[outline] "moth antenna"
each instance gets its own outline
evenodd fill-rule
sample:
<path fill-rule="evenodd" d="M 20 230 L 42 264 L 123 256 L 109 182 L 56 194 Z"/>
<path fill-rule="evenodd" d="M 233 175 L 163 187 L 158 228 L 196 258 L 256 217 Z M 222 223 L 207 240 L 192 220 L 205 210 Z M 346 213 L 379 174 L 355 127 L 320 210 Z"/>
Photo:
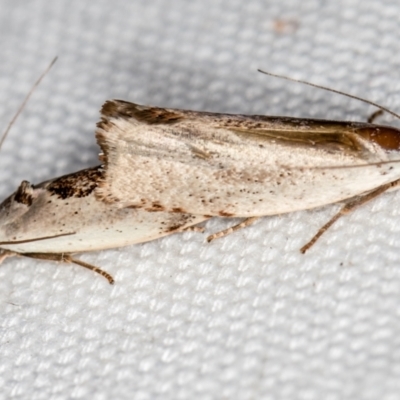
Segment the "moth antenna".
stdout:
<path fill-rule="evenodd" d="M 34 84 L 28 93 L 18 109 L 14 116 L 11 120 L 6 129 L 2 135 L 0 141 L 0 150 L 12 126 L 26 105 L 29 99 L 34 91 L 35 90 L 42 80 L 47 74 L 57 60 L 58 57 L 55 57 L 51 62 L 49 65 Z"/>
<path fill-rule="evenodd" d="M 392 111 L 386 107 L 374 102 L 360 97 L 324 86 L 316 84 L 306 81 L 298 79 L 291 78 L 286 76 L 272 73 L 268 72 L 258 69 L 258 72 L 267 75 L 294 82 L 301 83 L 306 85 L 324 90 L 345 96 L 362 102 L 376 107 L 380 110 L 386 112 L 391 115 L 400 120 L 400 115 Z"/>

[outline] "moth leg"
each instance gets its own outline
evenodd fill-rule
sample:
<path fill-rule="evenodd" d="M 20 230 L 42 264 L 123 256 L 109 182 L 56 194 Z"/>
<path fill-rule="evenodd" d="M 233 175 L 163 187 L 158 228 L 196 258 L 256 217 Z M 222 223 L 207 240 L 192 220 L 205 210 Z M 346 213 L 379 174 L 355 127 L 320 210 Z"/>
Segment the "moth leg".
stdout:
<path fill-rule="evenodd" d="M 0 264 L 7 258 L 11 257 L 16 256 L 19 254 L 17 253 L 9 250 L 3 249 L 1 249 L 0 252 Z"/>
<path fill-rule="evenodd" d="M 103 270 L 95 266 L 77 259 L 73 258 L 69 255 L 69 259 L 67 262 L 73 263 L 79 265 L 92 271 L 99 274 L 104 277 L 108 280 L 109 284 L 113 285 L 115 281 L 114 280 L 114 279 L 110 274 Z"/>
<path fill-rule="evenodd" d="M 251 225 L 259 219 L 261 218 L 259 217 L 250 217 L 245 219 L 245 220 L 238 224 L 221 231 L 208 236 L 207 241 L 208 242 L 210 242 L 218 238 L 220 238 L 228 235 L 234 232 Z"/>
<path fill-rule="evenodd" d="M 114 280 L 112 276 L 105 271 L 95 266 L 74 258 L 69 254 L 35 253 L 24 253 L 20 256 L 23 256 L 36 259 L 56 261 L 66 263 L 72 263 L 76 264 L 93 271 L 99 274 L 107 279 L 110 284 L 114 284 Z"/>
<path fill-rule="evenodd" d="M 340 211 L 329 220 L 326 224 L 321 227 L 313 238 L 299 250 L 304 254 L 322 235 L 324 233 L 342 216 L 348 214 L 358 207 L 373 199 L 389 189 L 399 185 L 400 180 L 396 180 L 396 181 L 383 185 L 379 187 L 375 190 L 364 195 L 358 196 L 352 199 L 345 204 Z"/>

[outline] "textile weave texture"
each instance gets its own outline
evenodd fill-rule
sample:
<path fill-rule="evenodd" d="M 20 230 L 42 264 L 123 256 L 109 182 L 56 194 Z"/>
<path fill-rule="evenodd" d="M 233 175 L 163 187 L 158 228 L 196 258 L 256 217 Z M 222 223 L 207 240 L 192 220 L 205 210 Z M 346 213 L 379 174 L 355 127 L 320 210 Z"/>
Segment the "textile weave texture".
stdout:
<path fill-rule="evenodd" d="M 337 222 L 305 256 L 298 250 L 339 209 L 338 205 L 261 219 L 257 224 L 207 245 L 205 235 L 232 226 L 232 220 L 214 219 L 205 224 L 206 233 L 185 232 L 144 244 L 79 256 L 111 273 L 117 282 L 111 287 L 103 278 L 80 267 L 18 258 L 5 260 L 0 269 L 0 399 L 306 399 L 400 399 L 400 193 L 387 193 Z M 35 81 L 55 55 L 60 58 L 38 88 L 14 125 L 0 153 L 1 198 L 8 196 L 24 178 L 33 183 L 96 165 L 99 149 L 93 136 L 99 108 L 106 99 L 119 98 L 143 104 L 218 112 L 277 115 L 365 121 L 375 109 L 362 103 L 321 90 L 259 74 L 257 68 L 310 81 L 362 96 L 399 111 L 400 5 L 388 0 L 292 1 L 288 0 L 144 1 L 33 0 L 26 2 L 0 0 L 0 68 L 1 126 L 5 128 Z M 382 116 L 381 123 L 396 124 L 392 117 Z"/>

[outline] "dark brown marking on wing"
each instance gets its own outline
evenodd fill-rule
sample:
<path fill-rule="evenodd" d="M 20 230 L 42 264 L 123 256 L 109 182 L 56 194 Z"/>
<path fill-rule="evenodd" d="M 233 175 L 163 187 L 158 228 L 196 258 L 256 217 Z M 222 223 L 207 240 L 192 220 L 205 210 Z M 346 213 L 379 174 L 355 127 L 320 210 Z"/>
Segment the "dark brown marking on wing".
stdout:
<path fill-rule="evenodd" d="M 106 203 L 107 204 L 115 204 L 120 202 L 120 199 L 110 194 L 102 194 L 101 196 L 97 196 L 99 200 L 100 200 Z M 100 181 L 98 186 L 100 187 L 104 181 Z"/>
<path fill-rule="evenodd" d="M 16 192 L 15 191 L 14 200 L 17 202 L 25 205 L 29 207 L 32 203 L 33 199 L 33 186 L 27 181 L 22 181 Z"/>
<path fill-rule="evenodd" d="M 182 228 L 189 224 L 195 217 L 191 214 L 172 214 L 175 216 L 169 221 L 168 225 L 162 230 L 166 233 L 170 233 L 183 230 L 182 229 Z"/>
<path fill-rule="evenodd" d="M 184 208 L 177 207 L 175 207 L 171 209 L 171 212 L 178 213 L 185 213 L 188 212 L 183 209 Z"/>
<path fill-rule="evenodd" d="M 143 207 L 140 205 L 130 205 L 125 208 L 132 209 L 139 209 Z"/>
<path fill-rule="evenodd" d="M 103 169 L 99 166 L 94 168 L 82 170 L 72 174 L 66 175 L 49 182 L 46 187 L 46 188 L 51 194 L 63 199 L 71 197 L 85 197 L 92 193 L 99 183 L 103 178 Z"/>
<path fill-rule="evenodd" d="M 178 230 L 184 225 L 186 224 L 184 223 L 180 224 L 174 225 L 168 227 L 168 228 L 165 229 L 165 232 L 170 233 L 171 233 Z"/>
<path fill-rule="evenodd" d="M 141 122 L 149 124 L 174 124 L 185 117 L 178 111 L 161 108 L 140 105 L 120 100 L 112 100 L 105 102 L 101 110 L 102 117 L 127 118 L 133 118 Z"/>
<path fill-rule="evenodd" d="M 218 214 L 219 215 L 222 217 L 233 217 L 234 215 L 235 214 L 224 211 L 219 211 Z"/>
<path fill-rule="evenodd" d="M 158 212 L 167 210 L 165 208 L 165 207 L 158 203 L 154 202 L 150 207 L 144 209 L 147 211 L 152 212 Z"/>

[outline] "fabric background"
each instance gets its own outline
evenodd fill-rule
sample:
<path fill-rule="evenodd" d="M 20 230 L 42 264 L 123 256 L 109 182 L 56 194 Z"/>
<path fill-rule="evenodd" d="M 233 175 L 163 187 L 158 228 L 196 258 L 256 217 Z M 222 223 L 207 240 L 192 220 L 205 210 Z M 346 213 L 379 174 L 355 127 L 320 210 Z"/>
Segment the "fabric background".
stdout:
<path fill-rule="evenodd" d="M 113 288 L 103 278 L 79 267 L 18 258 L 6 260 L 0 269 L 0 399 L 400 399 L 400 194 L 388 193 L 341 220 L 304 256 L 298 249 L 338 210 L 338 206 L 265 218 L 256 225 L 207 245 L 204 234 L 185 233 L 126 248 L 81 255 L 82 259 L 106 269 L 117 279 Z M 160 0 L 148 1 L 33 0 L 29 1 L 0 0 L 0 126 L 5 128 L 32 85 L 56 54 L 60 57 L 14 125 L 0 155 L 1 199 L 13 191 L 23 178 L 35 183 L 97 164 L 98 149 L 93 134 L 99 108 L 106 99 L 119 98 L 145 104 L 220 112 L 268 114 L 365 121 L 374 108 L 341 96 L 258 74 L 257 68 L 315 82 L 371 99 L 399 111 L 400 19 L 399 4 L 390 0 L 286 1 L 225 0 L 209 1 Z M 232 222 L 215 219 L 206 224 L 207 234 L 228 227 Z M 396 124 L 390 116 L 381 121 Z"/>

